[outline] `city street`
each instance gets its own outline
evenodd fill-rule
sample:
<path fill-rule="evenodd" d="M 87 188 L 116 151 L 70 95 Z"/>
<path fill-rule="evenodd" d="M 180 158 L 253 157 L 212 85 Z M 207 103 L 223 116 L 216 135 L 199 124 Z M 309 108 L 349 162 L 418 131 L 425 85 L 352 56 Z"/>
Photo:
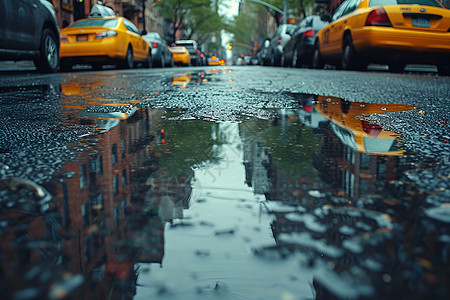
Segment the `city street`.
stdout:
<path fill-rule="evenodd" d="M 388 73 L 384 67 L 373 67 L 366 72 L 256 66 L 239 66 L 114 69 L 76 69 L 70 72 L 42 75 L 25 63 L 18 65 L 1 65 L 0 74 L 0 290 L 10 299 L 277 299 L 450 299 L 450 77 L 438 76 L 434 68 L 412 66 L 399 74 Z"/>

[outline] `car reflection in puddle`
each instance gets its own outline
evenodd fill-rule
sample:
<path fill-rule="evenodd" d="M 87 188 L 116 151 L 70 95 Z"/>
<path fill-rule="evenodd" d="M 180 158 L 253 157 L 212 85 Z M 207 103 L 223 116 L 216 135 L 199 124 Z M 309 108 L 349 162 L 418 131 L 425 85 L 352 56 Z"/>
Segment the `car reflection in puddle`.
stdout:
<path fill-rule="evenodd" d="M 128 115 L 86 114 L 87 107 L 65 106 L 81 114 L 73 120 L 123 120 L 94 135 L 82 139 L 94 141 L 72 161 L 65 164 L 58 176 L 41 185 L 54 197 L 51 203 L 45 202 L 45 208 L 27 205 L 27 201 L 1 202 L 1 291 L 15 299 L 58 298 L 123 299 L 210 299 L 214 296 L 232 299 L 327 299 L 331 297 L 354 298 L 439 297 L 446 293 L 448 262 L 448 228 L 439 226 L 439 222 L 414 209 L 425 195 L 408 190 L 403 173 L 407 159 L 397 142 L 396 135 L 357 117 L 367 114 L 414 109 L 408 106 L 350 103 L 338 98 L 298 95 L 302 105 L 299 109 L 272 110 L 266 114 L 278 117 L 260 118 L 242 115 L 242 122 L 210 122 L 186 117 L 183 110 L 140 107 Z M 23 199 L 34 196 L 32 188 L 25 191 L 2 180 L 2 199 Z M 90 105 L 98 104 L 99 99 L 91 99 Z"/>

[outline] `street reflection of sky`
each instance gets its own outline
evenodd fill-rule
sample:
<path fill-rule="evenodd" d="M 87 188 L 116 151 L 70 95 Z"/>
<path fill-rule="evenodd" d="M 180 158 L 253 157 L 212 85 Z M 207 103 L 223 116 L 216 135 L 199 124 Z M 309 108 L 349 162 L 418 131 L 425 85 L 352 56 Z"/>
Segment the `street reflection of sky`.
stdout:
<path fill-rule="evenodd" d="M 225 299 L 304 299 L 312 297 L 310 285 L 312 278 L 306 271 L 302 272 L 296 258 L 282 259 L 278 257 L 263 259 L 254 255 L 255 250 L 264 247 L 274 247 L 275 243 L 270 231 L 271 216 L 267 213 L 263 203 L 264 199 L 263 195 L 254 194 L 253 189 L 245 183 L 245 168 L 243 164 L 243 144 L 239 137 L 238 123 L 220 123 L 219 133 L 227 133 L 228 142 L 220 147 L 220 163 L 196 170 L 193 185 L 193 194 L 196 195 L 190 208 L 184 211 L 183 220 L 175 220 L 173 224 L 185 223 L 193 226 L 168 226 L 165 231 L 166 245 L 162 267 L 140 264 L 140 268 L 149 268 L 149 272 L 142 273 L 139 279 L 136 299 L 148 299 L 164 290 L 163 297 L 175 299 L 210 299 L 215 296 Z M 171 277 L 175 280 L 166 280 Z"/>

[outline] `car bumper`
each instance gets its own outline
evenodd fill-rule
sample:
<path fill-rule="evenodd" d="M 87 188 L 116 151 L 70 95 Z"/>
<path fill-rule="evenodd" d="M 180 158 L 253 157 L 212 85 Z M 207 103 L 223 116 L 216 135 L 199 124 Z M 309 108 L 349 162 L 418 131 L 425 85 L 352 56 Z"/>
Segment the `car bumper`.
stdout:
<path fill-rule="evenodd" d="M 120 42 L 116 39 L 107 38 L 100 40 L 96 41 L 84 42 L 61 42 L 60 55 L 61 59 L 68 58 L 77 58 L 82 59 L 82 57 L 88 57 L 92 58 L 97 56 L 99 57 L 114 59 L 124 59 L 126 54 L 126 44 Z"/>
<path fill-rule="evenodd" d="M 174 63 L 179 64 L 189 64 L 191 62 L 190 60 L 187 56 L 178 54 L 173 54 L 173 57 Z"/>
<path fill-rule="evenodd" d="M 374 27 L 367 26 L 359 29 L 355 29 L 352 33 L 353 41 L 356 51 L 374 56 L 381 55 L 386 56 L 386 53 L 395 54 L 394 59 L 400 58 L 406 54 L 410 57 L 416 57 L 420 60 L 425 59 L 431 61 L 438 59 L 443 56 L 450 56 L 450 36 L 448 32 L 427 32 L 403 29 L 399 29 L 390 27 Z"/>

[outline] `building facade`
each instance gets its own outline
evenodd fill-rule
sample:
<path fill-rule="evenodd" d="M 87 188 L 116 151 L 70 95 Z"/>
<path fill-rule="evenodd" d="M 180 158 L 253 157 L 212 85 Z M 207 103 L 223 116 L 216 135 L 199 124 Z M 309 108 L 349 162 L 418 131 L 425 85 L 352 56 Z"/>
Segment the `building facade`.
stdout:
<path fill-rule="evenodd" d="M 165 30 L 164 19 L 158 15 L 158 8 L 154 7 L 153 4 L 156 0 L 82 0 L 49 0 L 54 6 L 59 26 L 63 28 L 72 22 L 80 19 L 88 17 L 89 14 L 93 5 L 98 4 L 104 5 L 113 9 L 117 16 L 123 16 L 130 20 L 142 31 L 157 32 L 164 37 L 167 35 L 167 30 Z"/>

